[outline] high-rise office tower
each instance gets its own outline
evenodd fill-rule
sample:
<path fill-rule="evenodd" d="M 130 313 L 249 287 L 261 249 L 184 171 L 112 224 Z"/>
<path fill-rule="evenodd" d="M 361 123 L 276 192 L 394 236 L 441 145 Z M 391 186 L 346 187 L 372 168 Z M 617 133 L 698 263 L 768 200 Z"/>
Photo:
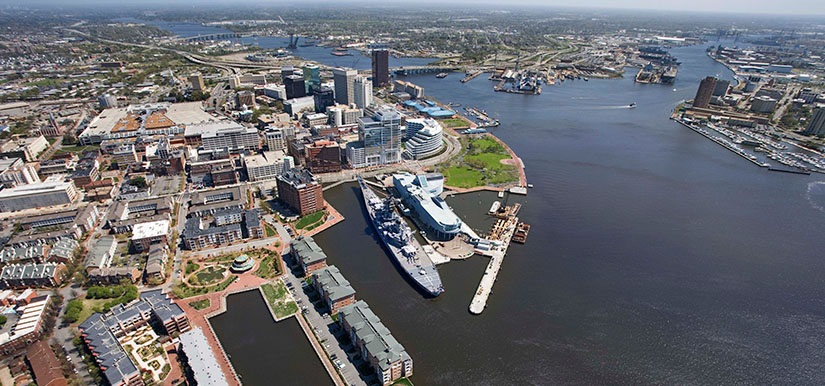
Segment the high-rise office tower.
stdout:
<path fill-rule="evenodd" d="M 315 112 L 325 112 L 327 109 L 327 107 L 335 105 L 334 90 L 328 87 L 321 87 L 316 89 L 313 96 L 315 105 Z"/>
<path fill-rule="evenodd" d="M 302 66 L 303 73 L 306 89 L 307 94 L 312 94 L 316 90 L 320 88 L 321 81 L 320 72 L 320 68 L 314 64 L 309 63 Z"/>
<path fill-rule="evenodd" d="M 717 79 L 709 76 L 701 81 L 694 100 L 693 107 L 698 108 L 707 108 L 716 85 Z"/>
<path fill-rule="evenodd" d="M 812 113 L 811 117 L 804 133 L 808 135 L 825 136 L 825 107 L 820 107 L 815 109 Z"/>
<path fill-rule="evenodd" d="M 713 95 L 714 96 L 724 97 L 727 93 L 728 89 L 730 85 L 730 81 L 726 80 L 717 80 L 716 84 L 714 88 Z"/>
<path fill-rule="evenodd" d="M 355 105 L 359 108 L 364 108 L 372 104 L 373 94 L 372 96 L 373 85 L 368 78 L 362 76 L 358 76 L 354 81 L 354 101 Z"/>
<path fill-rule="evenodd" d="M 291 99 L 298 98 L 306 96 L 306 90 L 304 77 L 297 75 L 288 75 L 284 80 L 284 84 L 286 91 L 286 95 L 287 99 Z"/>
<path fill-rule="evenodd" d="M 290 65 L 286 65 L 288 66 L 282 66 L 281 69 L 281 77 L 282 81 L 286 79 L 286 77 L 294 74 L 294 67 Z"/>
<path fill-rule="evenodd" d="M 349 105 L 350 103 L 354 103 L 354 81 L 358 71 L 351 69 L 345 69 L 337 68 L 333 70 L 333 76 L 335 91 L 335 101 L 340 104 Z"/>
<path fill-rule="evenodd" d="M 388 84 L 390 80 L 389 65 L 389 50 L 386 48 L 376 48 L 372 50 L 372 82 L 375 87 L 379 87 Z"/>
<path fill-rule="evenodd" d="M 352 165 L 381 165 L 399 162 L 401 153 L 401 115 L 396 109 L 381 109 L 371 117 L 358 118 L 359 134 L 359 141 L 356 145 L 359 149 L 352 148 Z"/>
<path fill-rule="evenodd" d="M 205 87 L 202 75 L 201 73 L 194 73 L 190 75 L 189 80 L 192 86 L 192 90 L 204 91 Z"/>

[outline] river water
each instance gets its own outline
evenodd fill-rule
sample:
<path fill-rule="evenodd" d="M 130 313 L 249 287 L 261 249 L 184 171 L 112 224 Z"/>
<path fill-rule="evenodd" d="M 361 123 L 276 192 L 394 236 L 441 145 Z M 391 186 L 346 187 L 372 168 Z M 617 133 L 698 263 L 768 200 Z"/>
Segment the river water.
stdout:
<path fill-rule="evenodd" d="M 712 74 L 730 80 L 730 72 L 704 55 L 704 46 L 675 48 L 671 51 L 682 63 L 676 83 L 670 86 L 634 84 L 631 72 L 625 79 L 576 81 L 545 87 L 542 96 L 495 93 L 484 76 L 460 85 L 458 73 L 439 80 L 432 75 L 407 77 L 439 101 L 483 108 L 503 122 L 491 131 L 508 143 L 525 162 L 530 190 L 520 217 L 533 226 L 526 245 L 512 244 L 484 314 L 469 315 L 468 306 L 488 259 L 481 257 L 439 266 L 446 292 L 436 299 L 425 299 L 402 278 L 375 239 L 352 183 L 325 192 L 325 198 L 347 219 L 315 238 L 357 291 L 357 297 L 366 300 L 416 362 L 413 380 L 418 385 L 680 384 L 820 384 L 825 377 L 825 238 L 825 177 L 768 172 L 667 118 L 680 100 L 693 98 L 699 79 Z M 224 343 L 247 384 L 273 384 L 270 374 L 321 372 L 317 359 L 278 365 L 266 359 L 283 344 L 294 350 L 303 336 L 288 325 L 250 317 L 265 305 L 229 297 L 229 311 L 217 319 L 214 327 L 223 342 L 245 338 L 243 346 Z M 496 197 L 489 193 L 472 193 L 448 200 L 455 210 L 477 229 L 486 227 L 483 214 Z"/>
<path fill-rule="evenodd" d="M 306 41 L 304 37 L 298 37 L 298 47 L 290 50 L 294 56 L 308 60 L 323 63 L 329 66 L 348 67 L 360 70 L 371 69 L 371 58 L 356 50 L 346 50 L 351 56 L 338 56 L 332 55 L 333 49 L 328 47 L 314 46 L 301 47 Z M 152 25 L 181 37 L 191 37 L 203 35 L 231 33 L 233 31 L 223 28 L 203 25 L 194 23 L 170 22 L 155 20 L 150 21 L 131 18 L 119 18 L 114 21 L 129 23 L 140 23 Z M 265 49 L 271 49 L 286 48 L 290 42 L 288 37 L 253 36 L 233 39 L 227 39 L 246 45 L 255 45 Z M 416 58 L 412 57 L 398 58 L 390 56 L 389 61 L 389 67 L 416 66 L 426 65 L 434 60 L 430 58 Z"/>

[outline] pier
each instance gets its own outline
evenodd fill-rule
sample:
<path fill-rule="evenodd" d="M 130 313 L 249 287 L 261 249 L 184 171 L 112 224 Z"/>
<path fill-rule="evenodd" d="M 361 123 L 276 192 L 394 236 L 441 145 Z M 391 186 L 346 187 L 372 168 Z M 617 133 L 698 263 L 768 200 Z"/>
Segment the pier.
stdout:
<path fill-rule="evenodd" d="M 492 291 L 493 285 L 500 270 L 510 242 L 518 223 L 518 217 L 512 217 L 504 223 L 501 235 L 499 240 L 501 244 L 497 249 L 484 253 L 492 257 L 486 268 L 479 285 L 474 295 L 469 307 L 470 312 L 477 315 L 482 313 L 486 307 L 488 299 Z"/>
<path fill-rule="evenodd" d="M 483 71 L 479 70 L 480 71 L 476 71 L 466 74 L 466 75 L 462 80 L 461 78 L 460 82 L 464 83 L 468 82 L 473 79 L 477 77 L 483 73 Z"/>

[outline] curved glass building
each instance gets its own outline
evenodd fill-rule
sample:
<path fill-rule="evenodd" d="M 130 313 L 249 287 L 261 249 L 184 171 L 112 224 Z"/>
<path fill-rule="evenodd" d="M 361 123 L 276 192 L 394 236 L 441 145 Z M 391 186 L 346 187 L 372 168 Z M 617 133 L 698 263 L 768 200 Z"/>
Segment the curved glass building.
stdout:
<path fill-rule="evenodd" d="M 442 135 L 443 130 L 441 125 L 436 121 L 432 119 L 406 119 L 405 144 L 406 148 L 404 152 L 405 157 L 416 160 L 426 158 L 438 154 L 444 146 Z"/>

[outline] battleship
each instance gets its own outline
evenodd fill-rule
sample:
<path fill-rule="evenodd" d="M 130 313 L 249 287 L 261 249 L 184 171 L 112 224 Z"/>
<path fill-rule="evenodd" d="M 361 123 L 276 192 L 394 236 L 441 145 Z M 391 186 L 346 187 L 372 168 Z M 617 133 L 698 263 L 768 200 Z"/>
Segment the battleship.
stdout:
<path fill-rule="evenodd" d="M 390 197 L 382 199 L 377 196 L 359 175 L 358 180 L 366 208 L 373 226 L 395 262 L 406 274 L 413 281 L 423 290 L 433 296 L 437 296 L 444 291 L 437 269 L 413 234 L 412 230 L 397 213 Z"/>

